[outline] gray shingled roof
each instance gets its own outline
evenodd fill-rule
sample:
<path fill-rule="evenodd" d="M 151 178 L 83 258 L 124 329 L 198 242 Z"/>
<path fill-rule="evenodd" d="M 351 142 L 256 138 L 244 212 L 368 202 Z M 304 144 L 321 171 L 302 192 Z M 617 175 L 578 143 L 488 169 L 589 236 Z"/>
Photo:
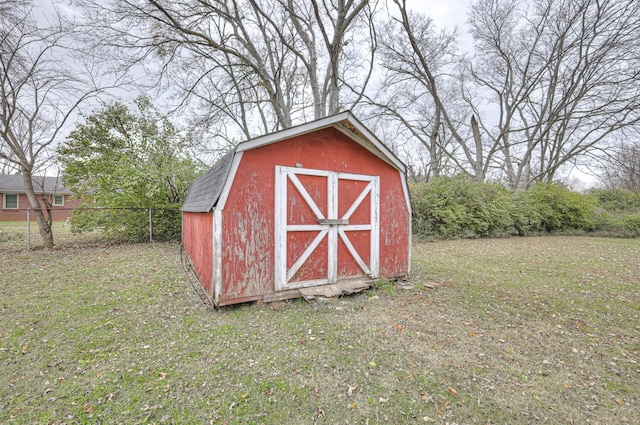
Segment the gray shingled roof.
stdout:
<path fill-rule="evenodd" d="M 65 195 L 69 195 L 73 193 L 72 191 L 63 187 L 62 184 L 61 177 L 32 176 L 32 179 L 35 193 L 43 193 Z M 12 175 L 0 174 L 0 193 L 25 193 L 23 178 L 23 176 L 19 174 Z"/>
<path fill-rule="evenodd" d="M 182 211 L 191 212 L 209 212 L 216 204 L 224 187 L 232 165 L 236 150 L 234 149 L 224 156 L 211 168 L 195 180 L 194 180 L 190 186 L 184 202 L 181 208 Z"/>

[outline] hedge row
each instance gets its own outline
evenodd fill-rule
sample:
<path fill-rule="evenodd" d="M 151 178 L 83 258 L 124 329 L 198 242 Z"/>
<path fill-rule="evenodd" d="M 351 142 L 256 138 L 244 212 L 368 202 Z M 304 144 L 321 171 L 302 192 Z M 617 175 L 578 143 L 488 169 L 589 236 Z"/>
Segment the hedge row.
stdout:
<path fill-rule="evenodd" d="M 479 183 L 463 176 L 450 177 L 440 177 L 429 182 L 410 185 L 414 215 L 413 228 L 415 236 L 425 238 L 459 238 L 496 237 L 553 233 L 578 233 L 625 237 L 640 237 L 640 194 L 621 190 L 595 190 L 585 194 L 573 192 L 562 185 L 553 183 L 539 183 L 526 191 L 511 191 L 498 183 Z"/>

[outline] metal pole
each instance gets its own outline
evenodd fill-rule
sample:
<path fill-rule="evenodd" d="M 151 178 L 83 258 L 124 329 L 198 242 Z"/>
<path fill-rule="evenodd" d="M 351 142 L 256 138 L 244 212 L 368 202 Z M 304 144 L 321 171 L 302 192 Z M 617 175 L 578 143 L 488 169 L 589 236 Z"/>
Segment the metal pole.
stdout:
<path fill-rule="evenodd" d="M 30 213 L 31 209 L 27 209 L 27 232 L 28 246 L 28 250 L 31 250 L 31 239 L 30 220 Z"/>
<path fill-rule="evenodd" d="M 152 242 L 152 210 L 153 209 L 149 208 L 149 241 Z"/>

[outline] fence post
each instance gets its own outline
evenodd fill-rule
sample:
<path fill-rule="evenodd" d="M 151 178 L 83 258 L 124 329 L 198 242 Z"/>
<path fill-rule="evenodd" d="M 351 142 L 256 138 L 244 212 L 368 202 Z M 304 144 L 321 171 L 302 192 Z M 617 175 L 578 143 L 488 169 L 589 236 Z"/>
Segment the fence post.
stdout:
<path fill-rule="evenodd" d="M 30 219 L 30 215 L 31 209 L 27 209 L 27 234 L 28 246 L 28 250 L 31 250 L 31 236 Z"/>
<path fill-rule="evenodd" d="M 149 215 L 149 242 L 152 242 L 152 209 L 150 208 L 148 209 Z"/>

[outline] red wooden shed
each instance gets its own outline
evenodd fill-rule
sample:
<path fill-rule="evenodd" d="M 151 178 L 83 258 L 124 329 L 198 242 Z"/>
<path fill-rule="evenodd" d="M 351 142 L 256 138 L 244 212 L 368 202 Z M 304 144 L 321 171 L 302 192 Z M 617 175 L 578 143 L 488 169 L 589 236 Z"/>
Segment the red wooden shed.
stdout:
<path fill-rule="evenodd" d="M 216 306 L 256 300 L 270 301 L 298 297 L 319 290 L 347 290 L 377 279 L 392 279 L 408 275 L 410 266 L 411 230 L 411 209 L 404 164 L 360 122 L 349 111 L 340 114 L 240 143 L 191 185 L 183 205 L 183 245 L 202 286 Z"/>

